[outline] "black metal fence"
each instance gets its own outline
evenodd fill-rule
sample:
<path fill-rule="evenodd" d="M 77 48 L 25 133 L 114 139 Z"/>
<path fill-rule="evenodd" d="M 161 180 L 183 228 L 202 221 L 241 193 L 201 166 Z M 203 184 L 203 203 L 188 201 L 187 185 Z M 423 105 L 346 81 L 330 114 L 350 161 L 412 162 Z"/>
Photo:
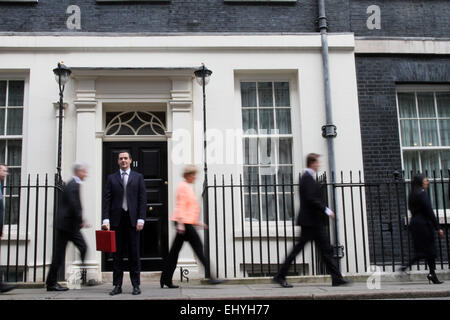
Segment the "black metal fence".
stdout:
<path fill-rule="evenodd" d="M 295 182 L 292 176 L 279 176 L 277 181 L 265 177 L 258 179 L 214 175 L 209 185 L 205 186 L 203 191 L 205 222 L 210 226 L 205 232 L 205 250 L 210 259 L 213 273 L 222 278 L 272 276 L 277 272 L 299 235 L 301 229 L 294 224 L 299 207 L 299 179 Z M 372 271 L 371 266 L 379 266 L 385 273 L 398 271 L 399 266 L 407 262 L 413 253 L 412 242 L 407 228 L 410 217 L 407 208 L 407 197 L 410 183 L 399 175 L 382 178 L 375 182 L 364 182 L 361 172 L 345 174 L 341 171 L 338 176 L 333 176 L 331 180 L 325 175 L 318 177 L 322 186 L 324 202 L 337 213 L 337 219 L 330 219 L 328 229 L 335 256 L 344 274 L 366 274 Z M 448 174 L 431 175 L 429 192 L 432 199 L 436 214 L 445 232 L 443 238 L 438 239 L 439 253 L 437 261 L 438 268 L 449 269 L 450 246 L 447 224 L 447 214 L 450 214 L 448 190 Z M 314 243 L 309 243 L 290 267 L 289 275 L 312 275 L 325 274 L 325 269 Z M 424 270 L 427 266 L 417 263 L 416 270 Z"/>
<path fill-rule="evenodd" d="M 59 201 L 61 189 L 58 185 L 56 175 L 49 181 L 49 175 L 36 175 L 33 179 L 28 175 L 27 182 L 23 184 L 3 186 L 4 206 L 5 204 L 3 234 L 0 249 L 0 262 L 3 281 L 12 282 L 36 282 L 45 281 L 49 266 L 51 262 L 52 248 L 54 241 L 54 233 L 53 224 Z"/>

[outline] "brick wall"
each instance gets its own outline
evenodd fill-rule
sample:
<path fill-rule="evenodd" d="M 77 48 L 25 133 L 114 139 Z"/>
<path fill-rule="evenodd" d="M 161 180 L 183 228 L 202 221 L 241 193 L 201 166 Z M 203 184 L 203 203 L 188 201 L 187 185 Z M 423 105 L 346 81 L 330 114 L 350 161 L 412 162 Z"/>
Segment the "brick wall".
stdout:
<path fill-rule="evenodd" d="M 95 0 L 61 0 L 57 1 L 40 1 L 36 4 L 12 4 L 0 3 L 0 31 L 6 32 L 69 32 L 65 22 L 70 15 L 65 12 L 70 5 L 78 5 L 81 10 L 81 29 L 76 32 L 147 32 L 151 33 L 190 32 L 316 32 L 316 22 L 318 14 L 317 0 L 299 0 L 294 3 L 232 3 L 221 0 L 173 0 L 167 3 L 162 2 L 136 3 L 103 3 L 97 4 Z M 450 37 L 450 0 L 398 0 L 392 1 L 382 0 L 326 0 L 329 32 L 353 32 L 360 36 L 391 36 Z M 379 5 L 381 14 L 381 29 L 368 30 L 366 23 L 368 18 L 367 8 L 372 5 Z"/>
<path fill-rule="evenodd" d="M 445 83 L 450 84 L 450 56 L 417 56 L 357 55 L 356 59 L 357 69 L 358 89 L 363 157 L 366 182 L 375 182 L 388 179 L 393 182 L 393 172 L 402 168 L 396 100 L 396 85 L 402 83 L 433 85 Z M 387 261 L 391 262 L 393 256 L 398 265 L 401 261 L 402 256 L 406 259 L 408 244 L 407 233 L 403 223 L 407 212 L 404 188 L 399 189 L 399 199 L 394 191 L 395 183 L 390 190 L 386 185 L 381 185 L 380 189 L 373 187 L 366 191 L 368 224 L 371 252 L 378 263 L 382 262 L 383 252 Z M 448 251 L 444 240 L 442 247 L 444 258 L 448 259 Z M 401 253 L 402 249 L 400 243 L 403 243 L 403 256 Z M 387 227 L 392 227 L 392 233 Z"/>

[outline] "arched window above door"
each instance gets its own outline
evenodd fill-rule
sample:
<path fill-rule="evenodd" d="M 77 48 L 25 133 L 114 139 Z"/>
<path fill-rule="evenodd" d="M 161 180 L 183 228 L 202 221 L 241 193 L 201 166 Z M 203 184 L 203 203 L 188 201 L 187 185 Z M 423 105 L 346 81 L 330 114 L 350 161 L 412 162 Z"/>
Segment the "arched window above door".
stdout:
<path fill-rule="evenodd" d="M 146 135 L 157 136 L 164 136 L 167 129 L 165 125 L 166 117 L 165 112 L 154 112 L 137 111 L 133 112 L 106 112 L 106 119 L 105 134 L 108 136 L 142 136 Z"/>

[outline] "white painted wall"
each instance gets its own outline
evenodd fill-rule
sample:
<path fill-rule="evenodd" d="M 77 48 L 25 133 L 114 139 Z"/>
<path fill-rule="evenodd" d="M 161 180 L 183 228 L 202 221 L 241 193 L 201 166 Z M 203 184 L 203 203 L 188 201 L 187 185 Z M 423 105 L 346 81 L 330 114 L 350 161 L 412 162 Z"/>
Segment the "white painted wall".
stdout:
<path fill-rule="evenodd" d="M 100 254 L 95 252 L 94 230 L 98 228 L 101 216 L 102 150 L 104 105 L 118 103 L 164 104 L 168 106 L 169 127 L 174 131 L 180 127 L 190 131 L 191 161 L 198 165 L 202 178 L 202 110 L 202 89 L 193 79 L 191 71 L 203 62 L 213 73 L 207 88 L 207 127 L 222 132 L 241 127 L 239 80 L 244 79 L 286 79 L 290 81 L 294 137 L 294 173 L 304 169 L 306 153 L 315 152 L 324 155 L 322 162 L 325 170 L 327 165 L 327 145 L 321 134 L 321 127 L 325 122 L 325 115 L 320 36 L 316 34 L 299 35 L 249 36 L 166 36 L 156 37 L 0 36 L 0 74 L 21 69 L 26 79 L 29 73 L 29 87 L 24 118 L 25 129 L 23 160 L 23 174 L 54 173 L 56 166 L 56 121 L 53 103 L 58 101 L 58 91 L 52 71 L 59 60 L 74 69 L 73 80 L 66 86 L 64 99 L 68 104 L 65 114 L 63 145 L 63 179 L 70 179 L 72 162 L 87 157 L 92 168 L 84 198 L 90 211 L 85 213 L 94 227 L 84 231 L 90 248 L 89 257 L 100 264 Z M 351 34 L 330 35 L 330 69 L 334 121 L 337 126 L 336 151 L 336 167 L 340 170 L 362 170 L 362 157 L 354 55 L 354 40 Z M 174 192 L 179 181 L 182 165 L 169 163 L 169 215 L 173 209 Z M 243 171 L 239 163 L 221 164 L 209 162 L 209 174 L 237 175 Z M 95 102 L 92 113 L 79 115 L 75 107 L 75 100 L 89 99 Z M 180 263 L 189 264 L 195 260 L 191 249 L 186 245 L 180 256 Z M 83 132 L 83 124 L 76 122 L 89 119 L 89 128 L 95 127 L 95 132 Z M 169 160 L 175 143 L 168 133 Z M 202 179 L 198 179 L 195 189 L 200 201 Z M 69 263 L 77 258 L 72 247 L 67 254 Z M 174 236 L 174 228 L 169 223 L 170 239 Z M 177 100 L 185 110 L 171 112 L 178 107 Z M 93 96 L 87 97 L 84 89 L 93 91 Z M 82 83 L 89 85 L 85 88 L 76 87 Z"/>

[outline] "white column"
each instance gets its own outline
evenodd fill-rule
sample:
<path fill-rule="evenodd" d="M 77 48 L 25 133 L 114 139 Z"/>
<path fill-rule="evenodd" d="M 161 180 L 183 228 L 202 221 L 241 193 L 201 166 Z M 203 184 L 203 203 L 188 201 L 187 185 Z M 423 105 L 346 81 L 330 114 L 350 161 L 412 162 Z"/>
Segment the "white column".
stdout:
<path fill-rule="evenodd" d="M 101 197 L 100 191 L 101 187 L 96 184 L 97 168 L 96 154 L 97 150 L 96 145 L 96 112 L 97 102 L 95 97 L 96 93 L 95 88 L 95 78 L 78 78 L 74 104 L 76 112 L 76 143 L 75 160 L 86 163 L 88 167 L 89 175 L 81 187 L 81 198 L 83 209 L 83 218 L 91 227 L 87 229 L 82 229 L 82 233 L 85 239 L 88 248 L 85 260 L 85 264 L 87 268 L 87 280 L 101 281 L 101 254 L 96 251 L 95 230 L 98 225 L 98 213 L 96 209 L 97 197 Z M 80 260 L 75 260 L 72 267 L 74 273 L 79 271 Z"/>

